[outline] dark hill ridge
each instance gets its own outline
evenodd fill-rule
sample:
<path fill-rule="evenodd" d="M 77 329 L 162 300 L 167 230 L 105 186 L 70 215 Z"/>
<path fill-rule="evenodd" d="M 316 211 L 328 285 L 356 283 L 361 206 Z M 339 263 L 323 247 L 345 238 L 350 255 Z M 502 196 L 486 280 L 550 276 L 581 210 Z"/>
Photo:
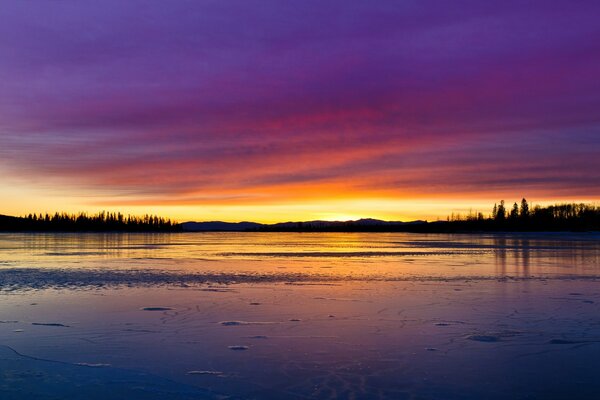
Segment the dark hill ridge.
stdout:
<path fill-rule="evenodd" d="M 202 222 L 186 222 L 181 225 L 183 230 L 191 232 L 206 231 L 264 231 L 325 230 L 353 230 L 375 228 L 396 228 L 409 225 L 413 225 L 427 223 L 424 221 L 414 221 L 410 222 L 392 221 L 386 221 L 368 218 L 351 221 L 327 221 L 321 220 L 289 222 L 285 222 L 272 224 L 263 224 L 251 222 L 244 222 L 234 223 L 218 221 Z"/>
<path fill-rule="evenodd" d="M 265 225 L 261 224 L 252 222 L 241 222 L 235 223 L 219 221 L 208 221 L 206 222 L 186 222 L 181 224 L 182 229 L 189 232 L 208 231 L 244 231 L 257 230 L 263 227 Z"/>
<path fill-rule="evenodd" d="M 17 217 L 9 216 L 1 214 L 0 215 L 0 226 L 17 224 L 18 223 L 23 219 L 19 217 Z"/>

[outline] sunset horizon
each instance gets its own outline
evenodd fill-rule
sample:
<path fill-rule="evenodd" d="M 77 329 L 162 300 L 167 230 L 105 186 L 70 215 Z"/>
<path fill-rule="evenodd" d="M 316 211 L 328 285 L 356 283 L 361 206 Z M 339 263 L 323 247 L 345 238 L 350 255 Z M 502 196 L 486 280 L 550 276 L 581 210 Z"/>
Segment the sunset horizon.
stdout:
<path fill-rule="evenodd" d="M 338 202 L 333 206 L 329 203 L 305 204 L 299 207 L 299 212 L 289 212 L 296 207 L 285 205 L 268 205 L 249 207 L 239 207 L 233 214 L 230 210 L 218 211 L 211 207 L 207 209 L 211 211 L 198 212 L 194 206 L 188 211 L 171 211 L 159 206 L 150 207 L 142 206 L 129 208 L 116 206 L 106 207 L 87 207 L 34 209 L 20 208 L 13 212 L 0 211 L 0 215 L 19 217 L 25 217 L 30 214 L 41 215 L 50 215 L 66 213 L 71 214 L 109 212 L 120 213 L 124 215 L 140 216 L 149 214 L 167 218 L 178 223 L 188 222 L 217 221 L 235 223 L 247 221 L 268 224 L 287 222 L 297 222 L 317 220 L 328 221 L 354 221 L 362 219 L 376 219 L 386 221 L 400 221 L 407 222 L 420 220 L 429 222 L 441 220 L 445 220 L 452 215 L 464 217 L 481 213 L 487 218 L 491 215 L 493 206 L 502 200 L 506 201 L 508 207 L 526 198 L 532 206 L 545 206 L 565 204 L 586 204 L 598 206 L 599 201 L 566 198 L 557 200 L 535 201 L 525 197 L 521 198 L 491 199 L 486 203 L 479 203 L 475 206 L 469 206 L 467 202 L 456 201 L 453 207 L 448 208 L 447 202 L 422 201 L 414 203 L 395 200 L 381 200 L 377 201 L 361 200 Z M 361 213 L 358 205 L 370 205 L 372 208 Z M 381 211 L 382 206 L 387 211 Z M 399 206 L 399 211 L 393 208 Z M 339 211 L 326 211 L 330 209 Z"/>
<path fill-rule="evenodd" d="M 0 400 L 483 400 L 600 400 L 600 66 L 600 1 L 534 0 L 301 0 L 2 0 L 0 7 Z"/>
<path fill-rule="evenodd" d="M 170 5 L 168 12 L 154 3 L 138 7 L 133 3 L 115 2 L 112 7 L 8 2 L 1 11 L 0 68 L 4 82 L 0 97 L 0 191 L 3 214 L 20 215 L 31 212 L 116 210 L 136 214 L 149 212 L 180 220 L 205 219 L 273 221 L 372 217 L 386 219 L 436 219 L 471 209 L 489 213 L 489 204 L 502 199 L 518 201 L 524 195 L 536 203 L 579 202 L 593 203 L 600 200 L 599 120 L 600 97 L 596 78 L 600 63 L 595 35 L 594 6 L 578 6 L 506 3 L 501 6 L 471 2 L 458 13 L 452 6 L 434 2 L 411 6 L 348 4 L 344 7 L 306 3 L 295 7 L 277 3 L 255 6 L 239 1 L 233 10 L 215 3 Z"/>

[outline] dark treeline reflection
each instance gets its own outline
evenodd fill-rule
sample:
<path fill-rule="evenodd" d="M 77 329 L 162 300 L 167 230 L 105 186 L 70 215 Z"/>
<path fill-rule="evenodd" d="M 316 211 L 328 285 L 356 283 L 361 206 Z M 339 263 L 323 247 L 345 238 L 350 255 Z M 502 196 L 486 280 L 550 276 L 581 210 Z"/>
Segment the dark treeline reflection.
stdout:
<path fill-rule="evenodd" d="M 9 231 L 34 231 L 47 232 L 55 231 L 74 232 L 79 231 L 102 232 L 120 231 L 127 232 L 157 232 L 180 231 L 180 225 L 168 219 L 152 215 L 136 216 L 128 215 L 126 216 L 120 213 L 108 212 L 103 211 L 92 215 L 85 213 L 72 214 L 64 213 L 56 213 L 52 215 L 46 214 L 30 214 L 25 217 L 16 217 L 0 216 L 0 230 Z"/>

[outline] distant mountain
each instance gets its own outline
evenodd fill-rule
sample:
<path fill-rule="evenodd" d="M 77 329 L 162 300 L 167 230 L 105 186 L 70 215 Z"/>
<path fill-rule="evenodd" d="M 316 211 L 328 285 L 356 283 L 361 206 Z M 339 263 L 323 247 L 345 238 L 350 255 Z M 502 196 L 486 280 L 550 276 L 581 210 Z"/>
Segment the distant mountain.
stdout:
<path fill-rule="evenodd" d="M 345 221 L 330 221 L 318 220 L 294 222 L 286 222 L 267 225 L 269 227 L 276 228 L 280 227 L 282 228 L 302 226 L 307 227 L 321 228 L 330 227 L 349 227 L 372 226 L 394 226 L 418 223 L 423 221 L 404 222 L 398 221 L 388 221 L 368 218 L 364 219 Z"/>
<path fill-rule="evenodd" d="M 243 222 L 233 223 L 218 221 L 209 221 L 207 222 L 186 222 L 181 224 L 183 230 L 191 232 L 206 231 L 242 231 L 257 230 L 265 225 L 257 223 L 251 222 Z"/>
<path fill-rule="evenodd" d="M 183 230 L 192 232 L 203 231 L 253 231 L 257 230 L 272 231 L 303 230 L 359 230 L 363 228 L 368 230 L 376 228 L 388 228 L 427 223 L 424 221 L 413 221 L 409 222 L 393 221 L 386 221 L 368 218 L 351 221 L 330 221 L 318 220 L 308 221 L 286 222 L 271 224 L 263 224 L 251 222 L 246 222 L 232 223 L 219 221 L 201 222 L 186 222 L 181 225 Z"/>
<path fill-rule="evenodd" d="M 272 224 L 263 226 L 262 230 L 328 230 L 335 231 L 354 230 L 358 231 L 363 230 L 384 230 L 388 228 L 397 228 L 405 226 L 427 223 L 424 221 L 413 221 L 409 222 L 395 221 L 387 221 L 369 218 L 364 219 L 345 221 L 327 221 L 319 220 L 296 222 L 288 222 Z"/>
<path fill-rule="evenodd" d="M 23 218 L 11 216 L 0 214 L 0 224 L 19 223 L 22 219 Z"/>

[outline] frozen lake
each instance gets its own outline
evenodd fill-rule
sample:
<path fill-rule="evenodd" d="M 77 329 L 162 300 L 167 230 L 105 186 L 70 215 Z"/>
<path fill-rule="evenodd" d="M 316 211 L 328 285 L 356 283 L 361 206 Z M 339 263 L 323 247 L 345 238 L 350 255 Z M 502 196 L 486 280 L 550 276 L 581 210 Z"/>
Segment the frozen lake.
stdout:
<path fill-rule="evenodd" d="M 281 399 L 506 399 L 600 399 L 600 382 L 596 376 L 600 366 L 600 234 L 526 234 L 436 235 L 368 233 L 184 233 L 180 234 L 0 234 L 0 399 L 202 399 L 206 398 Z"/>

